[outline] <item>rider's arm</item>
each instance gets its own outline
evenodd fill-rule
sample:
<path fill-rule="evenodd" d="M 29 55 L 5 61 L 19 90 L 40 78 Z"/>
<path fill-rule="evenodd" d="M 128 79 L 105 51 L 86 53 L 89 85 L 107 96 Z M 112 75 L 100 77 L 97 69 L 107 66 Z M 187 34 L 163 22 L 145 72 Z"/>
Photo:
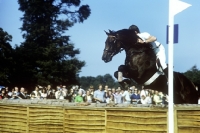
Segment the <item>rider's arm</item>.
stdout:
<path fill-rule="evenodd" d="M 149 43 L 156 41 L 158 39 L 154 36 L 153 36 L 146 32 L 142 32 L 144 33 L 139 33 L 138 35 L 141 39 L 138 40 L 139 43 L 146 43 L 144 42 Z"/>
<path fill-rule="evenodd" d="M 149 38 L 145 40 L 146 43 L 150 43 L 156 41 L 158 39 L 156 37 L 152 36 L 149 37 Z"/>

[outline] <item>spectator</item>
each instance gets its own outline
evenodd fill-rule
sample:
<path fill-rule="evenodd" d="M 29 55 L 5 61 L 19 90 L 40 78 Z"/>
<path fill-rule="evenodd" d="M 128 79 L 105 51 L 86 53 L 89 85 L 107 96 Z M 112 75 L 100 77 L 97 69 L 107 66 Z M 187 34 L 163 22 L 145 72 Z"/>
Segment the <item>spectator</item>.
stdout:
<path fill-rule="evenodd" d="M 108 92 L 108 87 L 109 89 L 108 85 L 105 85 L 104 90 L 105 93 Z"/>
<path fill-rule="evenodd" d="M 91 103 L 92 102 L 93 96 L 92 96 L 90 91 L 88 90 L 86 91 L 85 102 Z"/>
<path fill-rule="evenodd" d="M 155 103 L 153 99 L 154 95 L 155 95 L 155 91 L 153 90 L 148 91 L 151 93 L 152 103 L 152 104 L 156 104 Z"/>
<path fill-rule="evenodd" d="M 35 86 L 35 90 L 32 92 L 35 94 L 35 98 L 37 98 L 40 92 L 39 91 L 39 87 L 37 86 Z"/>
<path fill-rule="evenodd" d="M 168 95 L 167 94 L 163 94 L 162 100 L 162 104 L 168 104 Z"/>
<path fill-rule="evenodd" d="M 52 89 L 49 93 L 49 95 L 47 95 L 47 99 L 56 99 L 55 94 L 55 89 Z"/>
<path fill-rule="evenodd" d="M 140 99 L 140 94 L 138 94 L 138 91 L 136 87 L 134 90 L 134 92 L 131 97 L 131 102 L 136 104 L 141 98 Z"/>
<path fill-rule="evenodd" d="M 60 90 L 62 87 L 63 86 L 60 85 L 56 86 L 56 92 Z"/>
<path fill-rule="evenodd" d="M 19 91 L 18 87 L 14 87 L 15 91 L 14 90 L 14 95 L 17 96 L 19 95 Z"/>
<path fill-rule="evenodd" d="M 19 99 L 27 99 L 27 96 L 25 92 L 25 88 L 23 87 L 21 87 L 20 90 L 20 92 L 18 96 Z"/>
<path fill-rule="evenodd" d="M 83 98 L 85 96 L 86 94 L 86 93 L 84 89 L 82 87 L 81 89 L 81 85 L 78 90 L 78 93 L 81 92 Z"/>
<path fill-rule="evenodd" d="M 91 95 L 94 96 L 94 88 L 92 84 L 89 89 Z"/>
<path fill-rule="evenodd" d="M 113 96 L 116 92 L 116 90 L 113 86 L 112 91 Z"/>
<path fill-rule="evenodd" d="M 131 101 L 129 93 L 126 89 L 125 91 L 122 91 L 122 95 L 123 103 L 130 103 Z"/>
<path fill-rule="evenodd" d="M 140 96 L 141 93 L 141 90 L 138 90 L 137 88 L 137 92 Z"/>
<path fill-rule="evenodd" d="M 5 87 L 5 91 L 8 96 L 8 98 L 11 98 L 12 96 L 12 92 L 8 90 L 10 89 L 7 87 Z"/>
<path fill-rule="evenodd" d="M 66 93 L 67 89 L 65 85 L 63 87 L 63 91 L 65 91 Z"/>
<path fill-rule="evenodd" d="M 116 91 L 116 93 L 114 95 L 115 103 L 120 104 L 122 103 L 122 96 L 121 92 L 120 94 L 121 90 L 119 87 Z"/>
<path fill-rule="evenodd" d="M 128 93 L 129 91 L 129 96 L 131 97 L 133 93 L 132 90 L 132 88 L 129 88 Z"/>
<path fill-rule="evenodd" d="M 142 95 L 140 100 L 139 100 L 138 104 L 147 104 L 147 101 L 145 96 L 143 95 Z"/>
<path fill-rule="evenodd" d="M 47 85 L 47 95 L 50 95 L 50 91 L 51 93 L 52 91 L 51 85 Z"/>
<path fill-rule="evenodd" d="M 107 92 L 104 94 L 104 98 L 107 104 L 108 103 L 113 103 L 114 102 L 114 98 L 111 90 L 110 87 Z"/>
<path fill-rule="evenodd" d="M 121 87 L 119 85 L 117 89 L 121 91 Z"/>
<path fill-rule="evenodd" d="M 5 91 L 8 95 L 9 92 L 9 88 L 7 87 L 5 87 Z"/>
<path fill-rule="evenodd" d="M 152 97 L 150 92 L 148 92 L 148 94 L 146 98 L 147 104 L 152 104 Z"/>
<path fill-rule="evenodd" d="M 67 95 L 66 94 L 61 87 L 58 91 L 56 91 L 55 95 L 56 99 L 65 99 L 63 98 Z"/>
<path fill-rule="evenodd" d="M 33 91 L 30 96 L 31 96 L 30 99 L 35 99 L 36 97 L 35 98 L 35 93 Z"/>
<path fill-rule="evenodd" d="M 144 90 L 144 86 L 143 85 L 140 93 L 140 96 L 144 95 L 146 98 L 148 94 L 148 92 L 145 88 Z"/>
<path fill-rule="evenodd" d="M 41 98 L 43 99 L 47 99 L 47 92 L 45 88 L 43 88 L 41 92 Z"/>
<path fill-rule="evenodd" d="M 15 99 L 16 98 L 15 95 L 15 88 L 12 88 L 10 96 L 10 99 Z"/>
<path fill-rule="evenodd" d="M 135 86 L 131 86 L 130 89 L 134 90 L 136 87 Z"/>
<path fill-rule="evenodd" d="M 102 90 L 102 86 L 103 85 L 99 84 L 99 89 L 94 92 L 94 97 L 95 101 L 99 103 L 103 103 L 104 101 L 104 91 Z"/>
<path fill-rule="evenodd" d="M 65 88 L 63 90 L 65 94 L 64 100 L 65 98 L 66 100 L 66 98 L 68 94 L 68 90 L 69 89 Z"/>
<path fill-rule="evenodd" d="M 157 105 L 162 103 L 162 101 L 159 95 L 159 92 L 157 91 L 155 91 L 155 96 L 154 94 L 153 100 L 155 103 Z"/>
<path fill-rule="evenodd" d="M 38 86 L 38 90 L 41 95 L 41 93 L 43 88 L 46 88 L 44 87 L 43 87 L 39 85 Z"/>
<path fill-rule="evenodd" d="M 71 88 L 69 93 L 66 94 L 66 100 L 68 100 L 70 102 L 74 102 L 73 98 L 74 92 L 73 88 Z"/>
<path fill-rule="evenodd" d="M 164 94 L 161 92 L 158 93 L 161 99 L 163 98 Z"/>
<path fill-rule="evenodd" d="M 153 97 L 155 95 L 155 91 L 154 90 L 150 90 L 152 91 L 150 92 Z"/>
<path fill-rule="evenodd" d="M 2 88 L 1 90 L 0 99 L 8 99 L 8 96 L 6 92 L 5 88 Z"/>
<path fill-rule="evenodd" d="M 83 102 L 82 92 L 80 91 L 79 91 L 77 96 L 75 98 L 75 102 L 81 103 L 82 102 Z"/>

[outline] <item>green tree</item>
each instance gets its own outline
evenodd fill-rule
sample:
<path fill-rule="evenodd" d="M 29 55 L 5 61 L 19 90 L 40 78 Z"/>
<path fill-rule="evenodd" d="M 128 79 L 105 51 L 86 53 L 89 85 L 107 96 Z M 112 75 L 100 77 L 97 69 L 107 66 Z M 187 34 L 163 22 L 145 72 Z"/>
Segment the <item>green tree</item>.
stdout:
<path fill-rule="evenodd" d="M 104 76 L 103 75 L 104 83 L 110 87 L 115 87 L 116 82 L 115 81 L 111 75 L 110 74 L 106 74 Z"/>
<path fill-rule="evenodd" d="M 79 78 L 79 82 L 82 87 L 82 88 L 87 89 L 88 89 L 90 85 L 93 85 L 95 89 L 98 89 L 98 86 L 99 84 L 108 85 L 110 88 L 115 87 L 115 88 L 119 86 L 118 82 L 115 81 L 113 77 L 109 74 L 104 74 L 106 75 L 101 76 L 103 75 L 99 75 L 95 77 L 89 76 L 83 76 Z"/>
<path fill-rule="evenodd" d="M 1 28 L 0 29 L 0 85 L 8 85 L 10 82 L 10 78 L 12 70 L 12 65 L 13 57 L 12 59 L 13 50 L 10 44 L 10 43 L 12 40 L 12 36 L 10 35 Z"/>
<path fill-rule="evenodd" d="M 200 71 L 195 64 L 192 68 L 184 73 L 183 74 L 194 83 L 200 85 Z"/>
<path fill-rule="evenodd" d="M 67 29 L 71 27 L 77 22 L 82 22 L 88 18 L 90 14 L 90 9 L 88 5 L 80 5 L 80 0 L 22 0 L 18 0 L 20 7 L 18 9 L 25 13 L 21 19 L 23 22 L 21 29 L 23 32 L 23 37 L 25 40 L 20 46 L 16 46 L 15 57 L 16 64 L 16 68 L 15 73 L 13 79 L 17 79 L 15 84 L 22 84 L 27 86 L 32 85 L 38 84 L 42 85 L 53 84 L 63 84 L 68 85 L 77 83 L 78 74 L 83 66 L 85 65 L 85 61 L 79 61 L 75 56 L 80 53 L 79 49 L 75 49 L 74 44 L 70 43 L 70 37 L 64 34 Z M 69 10 L 74 8 L 74 11 Z"/>

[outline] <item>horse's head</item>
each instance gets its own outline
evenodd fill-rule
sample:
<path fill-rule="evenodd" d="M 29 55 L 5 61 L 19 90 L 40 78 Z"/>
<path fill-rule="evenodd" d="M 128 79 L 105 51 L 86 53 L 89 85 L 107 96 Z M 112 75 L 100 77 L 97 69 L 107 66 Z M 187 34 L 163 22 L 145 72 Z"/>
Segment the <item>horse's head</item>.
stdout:
<path fill-rule="evenodd" d="M 109 29 L 109 34 L 107 31 L 106 33 L 108 37 L 107 38 L 105 44 L 104 52 L 102 58 L 103 61 L 104 59 L 104 62 L 108 62 L 111 61 L 113 56 L 117 54 L 124 49 L 126 50 L 124 51 L 127 51 L 137 43 L 138 37 L 134 31 L 133 30 L 123 29 L 121 30 L 120 30 L 116 32 L 110 31 Z"/>
<path fill-rule="evenodd" d="M 109 33 L 105 31 L 108 37 L 107 38 L 105 44 L 105 46 L 102 58 L 103 61 L 106 62 L 106 63 L 111 61 L 113 56 L 119 53 L 120 52 L 122 47 L 121 48 L 121 43 L 119 39 L 118 38 L 118 34 L 115 32 L 109 30 Z"/>

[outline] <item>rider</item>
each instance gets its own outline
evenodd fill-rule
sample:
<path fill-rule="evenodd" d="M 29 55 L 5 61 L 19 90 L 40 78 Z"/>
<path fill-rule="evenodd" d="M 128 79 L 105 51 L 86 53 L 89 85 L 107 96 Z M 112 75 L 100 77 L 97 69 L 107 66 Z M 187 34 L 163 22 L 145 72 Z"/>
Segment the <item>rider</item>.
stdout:
<path fill-rule="evenodd" d="M 135 25 L 131 25 L 129 28 L 130 30 L 134 30 L 137 36 L 139 36 L 138 43 L 142 43 L 140 44 L 146 43 L 150 43 L 152 45 L 152 49 L 153 49 L 155 54 L 156 54 L 157 59 L 161 60 L 160 61 L 161 66 L 164 71 L 164 72 L 167 76 L 167 73 L 168 69 L 167 71 L 166 59 L 164 46 L 159 42 L 157 40 L 156 42 L 157 38 L 153 36 L 146 32 L 140 33 L 140 32 L 139 28 Z M 161 71 L 163 70 L 158 70 Z M 158 66 L 157 67 L 158 69 Z"/>

